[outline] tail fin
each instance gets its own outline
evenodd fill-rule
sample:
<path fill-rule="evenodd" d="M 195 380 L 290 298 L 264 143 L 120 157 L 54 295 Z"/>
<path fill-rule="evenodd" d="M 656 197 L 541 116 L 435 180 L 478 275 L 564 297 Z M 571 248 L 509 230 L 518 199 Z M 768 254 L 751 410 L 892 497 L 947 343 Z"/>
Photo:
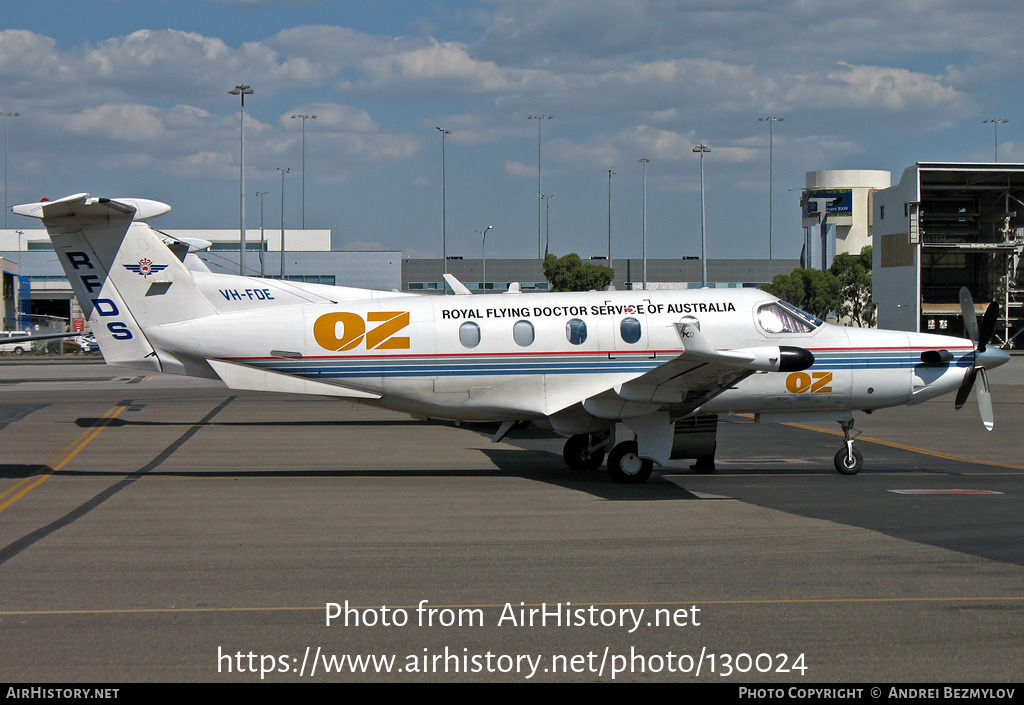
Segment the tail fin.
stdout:
<path fill-rule="evenodd" d="M 212 305 L 193 285 L 190 272 L 156 232 L 144 222 L 171 210 L 166 204 L 144 199 L 104 199 L 78 194 L 55 201 L 14 206 L 13 213 L 42 219 L 60 261 L 109 364 L 149 370 L 188 373 L 182 368 L 185 363 L 164 352 L 154 350 L 142 327 L 170 323 L 215 313 Z M 125 301 L 133 302 L 131 310 Z"/>

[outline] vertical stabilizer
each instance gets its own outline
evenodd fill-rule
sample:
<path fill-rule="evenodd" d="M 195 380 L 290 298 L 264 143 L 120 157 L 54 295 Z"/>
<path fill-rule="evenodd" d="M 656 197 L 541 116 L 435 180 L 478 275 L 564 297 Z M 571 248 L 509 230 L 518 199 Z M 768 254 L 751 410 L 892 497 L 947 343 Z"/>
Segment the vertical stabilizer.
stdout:
<path fill-rule="evenodd" d="M 145 335 L 145 327 L 209 315 L 215 311 L 192 283 L 190 272 L 163 242 L 160 236 L 143 221 L 167 212 L 171 207 L 158 202 L 141 199 L 101 199 L 79 194 L 56 201 L 14 206 L 13 213 L 42 219 L 53 242 L 56 253 L 96 336 L 105 359 L 109 364 L 157 371 L 177 371 L 181 363 L 168 354 L 155 350 Z"/>

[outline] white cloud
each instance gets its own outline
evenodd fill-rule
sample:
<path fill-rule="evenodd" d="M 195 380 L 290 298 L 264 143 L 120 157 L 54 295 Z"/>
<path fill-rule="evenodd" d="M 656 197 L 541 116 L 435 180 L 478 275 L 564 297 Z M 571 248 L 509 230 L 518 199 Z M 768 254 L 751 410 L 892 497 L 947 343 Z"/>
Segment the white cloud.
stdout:
<path fill-rule="evenodd" d="M 175 159 L 172 163 L 172 170 L 177 176 L 192 179 L 212 178 L 217 180 L 230 179 L 238 179 L 239 173 L 237 158 L 237 153 L 204 151 Z"/>
<path fill-rule="evenodd" d="M 550 139 L 548 153 L 553 162 L 560 164 L 570 165 L 587 169 L 594 168 L 600 169 L 615 168 L 623 162 L 622 156 L 614 141 L 603 135 L 594 135 L 579 143 L 565 138 Z"/>
<path fill-rule="evenodd" d="M 959 92 L 945 85 L 941 79 L 930 75 L 899 68 L 872 66 L 856 66 L 840 61 L 840 69 L 829 72 L 826 77 L 832 84 L 826 86 L 824 92 L 835 102 L 843 101 L 853 105 L 900 109 L 910 106 L 934 107 L 955 103 L 963 99 Z"/>
<path fill-rule="evenodd" d="M 381 89 L 395 84 L 425 86 L 445 92 L 472 90 L 490 92 L 527 90 L 565 86 L 563 81 L 547 71 L 500 67 L 494 62 L 473 58 L 465 44 L 454 42 L 439 42 L 432 40 L 427 45 L 406 49 L 403 42 L 389 55 L 368 58 L 362 62 L 366 86 Z"/>
<path fill-rule="evenodd" d="M 508 160 L 504 164 L 504 172 L 510 176 L 521 177 L 527 177 L 536 178 L 537 174 L 537 170 L 536 166 L 530 166 L 517 161 Z"/>
<path fill-rule="evenodd" d="M 31 77 L 39 78 L 58 74 L 65 69 L 60 60 L 56 48 L 56 40 L 27 30 L 12 29 L 0 31 L 0 74 L 10 79 L 21 80 Z"/>
<path fill-rule="evenodd" d="M 305 106 L 300 109 L 286 112 L 279 119 L 279 124 L 287 129 L 302 130 L 302 120 L 291 117 L 295 115 L 308 114 L 315 115 L 315 119 L 306 125 L 307 131 L 315 130 L 319 131 L 324 130 L 335 132 L 354 132 L 369 133 L 378 131 L 379 127 L 366 110 L 354 108 L 345 105 L 320 103 Z"/>
<path fill-rule="evenodd" d="M 153 140 L 164 136 L 165 129 L 157 110 L 149 106 L 137 105 L 121 105 L 107 104 L 96 107 L 87 108 L 80 112 L 66 117 L 64 121 L 69 131 L 80 134 L 99 134 L 119 140 L 135 141 Z"/>

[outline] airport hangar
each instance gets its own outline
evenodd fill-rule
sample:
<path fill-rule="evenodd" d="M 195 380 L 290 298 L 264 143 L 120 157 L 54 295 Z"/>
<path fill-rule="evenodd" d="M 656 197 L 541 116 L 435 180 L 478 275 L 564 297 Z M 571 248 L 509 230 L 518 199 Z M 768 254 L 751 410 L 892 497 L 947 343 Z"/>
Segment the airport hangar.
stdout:
<path fill-rule="evenodd" d="M 981 312 L 990 301 L 998 301 L 1002 312 L 995 334 L 1002 345 L 1024 330 L 1024 269 L 1020 268 L 1024 239 L 1024 164 L 920 162 L 906 169 L 897 185 L 890 185 L 890 172 L 871 170 L 834 170 L 807 172 L 801 201 L 804 244 L 800 259 L 756 259 L 708 260 L 708 285 L 716 287 L 758 287 L 803 264 L 812 268 L 826 268 L 837 253 L 858 254 L 864 245 L 873 245 L 873 300 L 878 306 L 879 327 L 960 335 L 964 329 L 959 306 L 959 288 L 967 286 Z M 443 292 L 445 263 L 439 259 L 405 259 L 399 251 L 332 251 L 330 230 L 285 230 L 285 279 L 354 287 L 426 293 Z M 82 314 L 43 230 L 0 230 L 0 268 L 3 272 L 3 329 L 28 330 L 31 323 L 81 320 Z M 452 257 L 446 269 L 472 290 L 500 291 L 519 281 L 524 291 L 542 291 L 548 287 L 537 259 L 488 259 L 486 283 L 481 260 Z M 278 278 L 282 275 L 281 230 L 247 230 L 246 274 Z M 165 230 L 170 236 L 208 240 L 213 246 L 202 257 L 213 271 L 238 273 L 239 239 L 237 230 Z M 648 259 L 648 289 L 701 287 L 699 258 Z M 642 259 L 616 259 L 613 263 L 616 289 L 640 288 Z M 30 296 L 30 307 L 21 305 Z"/>

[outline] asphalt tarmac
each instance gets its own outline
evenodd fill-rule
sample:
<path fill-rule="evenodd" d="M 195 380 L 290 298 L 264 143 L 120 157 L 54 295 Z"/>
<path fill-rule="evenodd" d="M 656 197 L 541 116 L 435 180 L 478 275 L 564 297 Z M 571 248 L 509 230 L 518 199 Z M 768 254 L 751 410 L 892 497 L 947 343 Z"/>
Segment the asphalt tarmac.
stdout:
<path fill-rule="evenodd" d="M 333 399 L 229 391 L 218 383 L 133 373 L 87 362 L 0 360 L 0 682 L 34 683 L 408 681 L 819 683 L 1018 683 L 1024 671 L 1024 462 L 1020 432 L 1024 418 L 1024 356 L 991 375 L 997 429 L 985 432 L 973 403 L 956 413 L 952 397 L 857 418 L 865 467 L 856 477 L 840 476 L 831 465 L 843 438 L 837 424 L 768 426 L 741 417 L 720 425 L 717 473 L 699 476 L 677 461 L 641 486 L 614 485 L 604 473 L 572 473 L 561 462 L 562 439 L 531 428 L 492 444 L 493 426 L 429 422 Z"/>

